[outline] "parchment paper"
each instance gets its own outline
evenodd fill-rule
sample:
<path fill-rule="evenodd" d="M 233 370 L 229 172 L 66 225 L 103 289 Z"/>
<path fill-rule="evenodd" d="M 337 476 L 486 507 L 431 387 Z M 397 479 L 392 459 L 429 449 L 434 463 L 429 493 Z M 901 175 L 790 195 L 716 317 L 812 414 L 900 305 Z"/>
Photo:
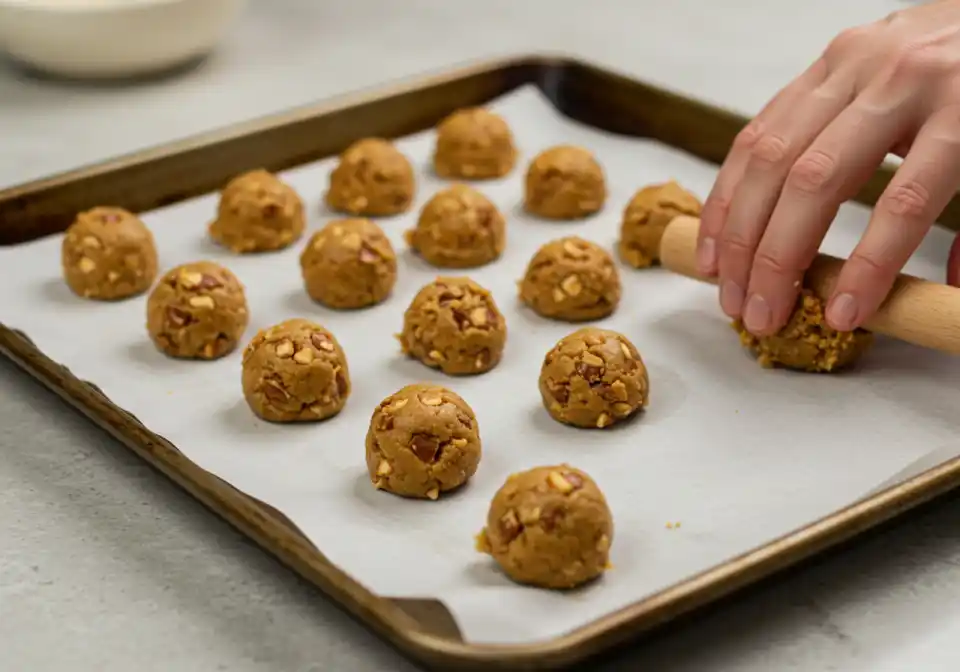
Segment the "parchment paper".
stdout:
<path fill-rule="evenodd" d="M 509 323 L 506 358 L 494 371 L 481 377 L 449 379 L 401 356 L 394 338 L 411 297 L 437 273 L 404 250 L 401 234 L 414 223 L 419 208 L 442 184 L 427 171 L 433 133 L 409 137 L 398 144 L 415 162 L 421 176 L 417 207 L 406 216 L 381 221 L 401 256 L 396 294 L 385 304 L 366 311 L 339 314 L 312 303 L 302 289 L 297 258 L 302 244 L 277 254 L 238 258 L 208 243 L 204 230 L 215 209 L 217 195 L 189 201 L 143 216 L 156 235 L 163 268 L 206 257 L 233 268 L 247 287 L 252 317 L 249 333 L 295 315 L 313 318 L 334 331 L 347 349 L 355 390 L 343 413 L 328 423 L 290 427 L 256 421 L 240 397 L 240 352 L 215 363 L 174 362 L 155 351 L 145 335 L 145 297 L 111 305 L 73 297 L 59 276 L 59 236 L 0 252 L 0 321 L 26 332 L 47 355 L 100 386 L 108 396 L 209 471 L 284 512 L 335 563 L 381 596 L 439 598 L 451 609 L 469 642 L 522 643 L 554 637 L 849 504 L 935 451 L 940 460 L 954 456 L 960 361 L 882 339 L 860 369 L 845 375 L 809 375 L 763 370 L 745 354 L 717 306 L 715 289 L 658 269 L 639 272 L 623 267 L 624 299 L 618 313 L 600 324 L 624 332 L 637 344 L 650 370 L 653 402 L 639 421 L 609 431 L 580 431 L 555 424 L 541 407 L 536 381 L 544 352 L 574 327 L 538 318 L 517 305 L 515 283 L 535 249 L 551 238 L 574 233 L 612 247 L 623 206 L 636 187 L 674 177 L 704 198 L 716 168 L 658 143 L 610 136 L 562 119 L 532 87 L 504 97 L 492 106 L 510 122 L 521 146 L 523 161 L 508 179 L 480 186 L 508 215 L 508 247 L 501 261 L 468 274 L 492 290 Z M 565 460 L 591 473 L 606 493 L 616 520 L 612 570 L 602 581 L 569 595 L 513 586 L 485 556 L 474 552 L 472 537 L 483 525 L 489 499 L 511 471 Z M 417 379 L 443 382 L 464 396 L 478 414 L 485 453 L 478 474 L 464 491 L 436 502 L 406 501 L 373 489 L 365 472 L 363 440 L 371 412 L 381 398 Z M 609 203 L 603 213 L 584 223 L 548 223 L 525 218 L 518 207 L 525 164 L 539 150 L 560 142 L 584 145 L 596 153 L 610 179 Z M 331 163 L 324 162 L 284 174 L 309 204 L 311 232 L 331 217 L 319 204 Z M 844 207 L 823 249 L 847 256 L 867 221 L 868 211 L 858 206 Z M 935 230 L 908 266 L 908 272 L 940 281 L 951 237 Z"/>

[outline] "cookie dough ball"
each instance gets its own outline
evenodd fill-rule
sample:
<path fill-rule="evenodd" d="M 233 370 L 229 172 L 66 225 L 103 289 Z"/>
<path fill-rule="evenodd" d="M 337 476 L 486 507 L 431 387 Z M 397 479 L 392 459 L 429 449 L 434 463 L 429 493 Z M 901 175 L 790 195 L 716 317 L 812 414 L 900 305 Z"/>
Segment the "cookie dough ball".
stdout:
<path fill-rule="evenodd" d="M 506 322 L 490 292 L 466 277 L 438 277 L 435 281 L 423 287 L 414 298 L 405 313 L 402 333 L 398 336 L 404 353 L 432 368 L 437 368 L 449 375 L 479 374 L 493 369 L 501 359 L 507 336 Z"/>
<path fill-rule="evenodd" d="M 366 438 L 366 461 L 370 477 L 375 487 L 402 496 L 436 500 L 440 494 L 460 487 L 475 474 L 481 458 L 481 443 L 476 416 L 470 406 L 457 394 L 443 387 L 429 384 L 413 384 L 405 387 L 383 400 L 373 413 Z"/>
<path fill-rule="evenodd" d="M 799 295 L 796 309 L 785 326 L 776 335 L 757 337 L 747 331 L 739 319 L 732 326 L 738 331 L 742 345 L 753 352 L 760 364 L 767 368 L 779 367 L 809 372 L 835 372 L 853 365 L 874 341 L 872 333 L 860 328 L 852 332 L 840 332 L 828 327 L 825 318 L 825 307 L 823 301 L 808 289 L 803 289 Z"/>
<path fill-rule="evenodd" d="M 665 228 L 677 215 L 700 216 L 702 206 L 698 198 L 673 181 L 664 184 L 647 186 L 636 192 L 624 210 L 622 220 L 618 247 L 621 258 L 630 265 L 636 268 L 645 268 L 659 263 L 659 247 Z"/>
<path fill-rule="evenodd" d="M 489 509 L 486 526 L 477 537 L 477 549 L 493 557 L 508 577 L 519 583 L 552 589 L 570 589 L 597 578 L 610 567 L 609 556 L 614 531 L 612 516 L 604 496 L 595 482 L 584 472 L 567 465 L 539 467 L 510 476 L 493 498 Z"/>
<path fill-rule="evenodd" d="M 396 282 L 397 274 L 397 262 L 393 247 L 381 228 L 371 220 L 359 218 L 332 221 L 311 238 L 300 257 L 301 271 L 307 293 L 316 301 L 334 309 L 355 309 L 378 304 L 389 296 Z"/>
<path fill-rule="evenodd" d="M 477 267 L 491 262 L 500 256 L 505 246 L 505 222 L 501 213 L 489 199 L 469 186 L 455 185 L 432 196 L 423 209 L 416 227 L 406 232 L 405 237 L 411 248 L 433 266 L 444 268 L 464 268 Z"/>
<path fill-rule="evenodd" d="M 322 326 L 300 318 L 285 321 L 258 333 L 244 349 L 242 368 L 242 387 L 244 396 L 251 410 L 260 418 L 271 422 L 286 423 L 322 420 L 336 415 L 342 410 L 351 392 L 351 383 L 345 354 L 334 335 Z"/>
<path fill-rule="evenodd" d="M 621 294 L 621 285 L 618 271 L 610 254 L 596 244 L 578 237 L 566 237 L 547 243 L 538 250 L 529 263 L 524 277 L 520 284 L 520 299 L 540 315 L 548 318 L 571 322 L 576 322 L 600 319 L 613 313 L 618 306 Z"/>
<path fill-rule="evenodd" d="M 390 143 L 380 138 L 369 138 L 354 143 L 341 154 L 337 167 L 331 172 L 326 202 L 332 209 L 354 215 L 375 216 L 390 216 L 405 212 L 413 201 L 415 190 L 414 172 L 409 160 Z"/>
<path fill-rule="evenodd" d="M 540 372 L 539 387 L 544 406 L 552 417 L 559 422 L 578 427 L 603 429 L 626 419 L 647 405 L 649 398 L 649 381 L 647 371 L 636 347 L 623 335 L 613 331 L 595 328 L 582 328 L 564 337 L 546 355 Z"/>
<path fill-rule="evenodd" d="M 548 219 L 564 220 L 579 219 L 599 211 L 603 207 L 606 196 L 605 178 L 602 168 L 590 152 L 580 147 L 563 145 L 545 150 L 532 161 L 526 173 L 525 184 L 524 207 L 529 213 Z"/>
<path fill-rule="evenodd" d="M 491 179 L 506 176 L 514 167 L 517 154 L 512 133 L 502 117 L 483 108 L 469 108 L 455 112 L 442 121 L 437 128 L 437 140 L 433 161 L 435 173 L 440 177 L 473 180 Z"/>
<path fill-rule="evenodd" d="M 233 351 L 248 325 L 249 315 L 243 286 L 231 271 L 212 262 L 200 261 L 179 266 L 167 272 L 153 290 L 147 301 L 147 327 L 149 335 L 158 349 L 172 357 L 210 360 L 219 358 Z"/>
<path fill-rule="evenodd" d="M 295 190 L 272 174 L 264 170 L 255 170 L 240 175 L 231 180 L 222 191 L 216 219 L 209 225 L 209 234 L 219 244 L 237 253 L 252 253 L 270 251 L 286 248 L 301 237 L 305 227 L 303 202 Z"/>
<path fill-rule="evenodd" d="M 98 207 L 79 214 L 67 230 L 62 244 L 61 257 L 63 274 L 66 284 L 78 296 L 98 300 L 118 300 L 141 294 L 151 286 L 157 274 L 158 259 L 153 236 L 141 220 L 126 210 L 112 207 Z"/>

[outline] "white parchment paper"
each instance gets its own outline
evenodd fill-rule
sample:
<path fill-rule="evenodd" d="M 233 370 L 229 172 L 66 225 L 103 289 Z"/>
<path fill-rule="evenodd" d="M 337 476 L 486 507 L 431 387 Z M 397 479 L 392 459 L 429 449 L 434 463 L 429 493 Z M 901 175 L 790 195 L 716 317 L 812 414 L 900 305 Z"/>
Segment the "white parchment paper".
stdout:
<path fill-rule="evenodd" d="M 469 642 L 520 643 L 552 638 L 840 508 L 934 454 L 941 460 L 954 456 L 960 361 L 882 339 L 859 371 L 821 376 L 762 370 L 746 355 L 717 307 L 715 289 L 658 269 L 639 272 L 623 267 L 624 297 L 618 313 L 600 324 L 626 333 L 639 348 L 650 370 L 652 402 L 640 421 L 609 431 L 580 431 L 555 424 L 541 407 L 536 381 L 544 352 L 574 327 L 539 318 L 518 306 L 515 285 L 532 253 L 550 238 L 575 233 L 612 248 L 623 206 L 637 187 L 673 177 L 704 198 L 713 182 L 715 167 L 654 142 L 615 137 L 577 125 L 558 116 L 534 88 L 506 96 L 493 105 L 514 128 L 524 159 L 510 178 L 480 186 L 508 216 L 508 247 L 501 261 L 468 274 L 493 292 L 509 323 L 505 360 L 487 376 L 449 379 L 401 356 L 393 334 L 401 329 L 402 313 L 417 290 L 438 274 L 404 249 L 401 232 L 413 225 L 419 208 L 442 184 L 427 169 L 433 133 L 412 136 L 398 143 L 420 171 L 417 207 L 408 215 L 381 221 L 400 255 L 399 279 L 393 298 L 374 309 L 347 313 L 329 311 L 311 302 L 302 290 L 298 262 L 301 245 L 272 255 L 236 257 L 210 244 L 204 230 L 216 207 L 216 194 L 144 215 L 156 236 L 163 268 L 207 257 L 234 269 L 247 288 L 252 318 L 249 333 L 295 315 L 315 319 L 334 331 L 347 351 L 355 389 L 343 413 L 326 424 L 273 426 L 253 418 L 240 392 L 240 352 L 214 363 L 172 361 L 155 351 L 145 333 L 145 297 L 111 305 L 74 298 L 60 279 L 58 236 L 0 252 L 0 321 L 27 333 L 43 352 L 99 386 L 112 399 L 202 467 L 285 513 L 335 563 L 381 596 L 437 598 L 448 604 Z M 510 472 L 534 466 L 567 461 L 592 473 L 607 495 L 616 520 L 611 573 L 583 591 L 560 594 L 515 586 L 473 548 L 472 537 L 483 524 L 489 500 Z M 485 454 L 478 473 L 465 490 L 436 502 L 405 501 L 373 489 L 365 472 L 363 439 L 372 410 L 383 397 L 417 379 L 441 382 L 462 394 L 478 414 Z M 524 165 L 537 151 L 560 142 L 584 145 L 596 153 L 608 176 L 610 192 L 606 211 L 584 223 L 547 223 L 526 218 L 519 209 Z M 284 174 L 309 204 L 311 232 L 332 216 L 319 206 L 331 162 L 323 162 Z M 867 222 L 868 211 L 855 205 L 843 208 L 823 250 L 847 255 Z M 941 280 L 950 237 L 933 231 L 906 270 L 922 277 Z"/>

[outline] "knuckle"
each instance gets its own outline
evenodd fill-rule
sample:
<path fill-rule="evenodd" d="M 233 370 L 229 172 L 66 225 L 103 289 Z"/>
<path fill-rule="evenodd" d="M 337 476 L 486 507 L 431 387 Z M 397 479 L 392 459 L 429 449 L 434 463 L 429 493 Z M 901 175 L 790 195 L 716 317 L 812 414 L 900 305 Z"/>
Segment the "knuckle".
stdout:
<path fill-rule="evenodd" d="M 733 148 L 739 150 L 751 151 L 754 146 L 762 136 L 762 124 L 757 120 L 753 120 L 744 127 L 736 136 L 733 143 Z"/>
<path fill-rule="evenodd" d="M 861 272 L 865 271 L 871 278 L 881 277 L 890 274 L 884 261 L 875 257 L 874 255 L 860 251 L 854 251 L 851 255 L 848 261 L 852 266 L 859 268 Z"/>
<path fill-rule="evenodd" d="M 858 48 L 861 43 L 873 32 L 872 27 L 867 25 L 848 28 L 842 31 L 835 37 L 831 41 L 824 52 L 825 59 L 829 62 L 835 62 L 846 57 L 849 52 Z"/>
<path fill-rule="evenodd" d="M 926 79 L 937 76 L 949 65 L 942 50 L 936 46 L 926 42 L 906 43 L 895 51 L 889 61 L 889 80 L 892 85 L 911 84 L 915 86 L 921 78 Z"/>
<path fill-rule="evenodd" d="M 903 10 L 895 10 L 884 17 L 879 23 L 888 25 L 903 21 L 904 17 Z"/>
<path fill-rule="evenodd" d="M 787 183 L 789 187 L 801 193 L 813 195 L 822 193 L 833 179 L 837 163 L 835 159 L 823 151 L 811 150 L 799 158 L 788 174 Z"/>
<path fill-rule="evenodd" d="M 790 148 L 786 140 L 781 136 L 772 133 L 768 133 L 759 137 L 753 145 L 750 151 L 751 162 L 761 167 L 775 167 L 783 165 L 788 159 L 790 155 Z"/>
<path fill-rule="evenodd" d="M 724 255 L 728 255 L 740 257 L 752 253 L 754 246 L 753 242 L 749 237 L 738 231 L 724 231 L 721 241 L 721 250 Z"/>
<path fill-rule="evenodd" d="M 706 206 L 716 213 L 725 216 L 729 213 L 732 203 L 732 197 L 727 193 L 718 193 L 710 195 Z"/>
<path fill-rule="evenodd" d="M 707 200 L 702 211 L 701 218 L 701 231 L 714 237 L 720 233 L 727 218 L 731 205 L 731 201 L 730 197 L 724 194 L 712 194 Z"/>
<path fill-rule="evenodd" d="M 891 215 L 909 222 L 922 221 L 931 216 L 931 195 L 930 190 L 920 183 L 914 180 L 908 180 L 891 186 L 882 196 L 879 204 L 884 211 Z"/>
<path fill-rule="evenodd" d="M 782 255 L 774 251 L 761 249 L 757 251 L 754 261 L 755 267 L 760 270 L 780 276 L 791 276 L 795 274 L 795 270 Z"/>

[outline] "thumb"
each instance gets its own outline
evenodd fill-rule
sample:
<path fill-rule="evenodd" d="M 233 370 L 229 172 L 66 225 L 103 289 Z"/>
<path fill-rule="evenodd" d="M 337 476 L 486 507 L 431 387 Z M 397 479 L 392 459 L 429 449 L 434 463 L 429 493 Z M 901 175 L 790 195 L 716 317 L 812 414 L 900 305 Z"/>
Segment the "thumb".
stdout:
<path fill-rule="evenodd" d="M 953 242 L 950 251 L 947 263 L 947 284 L 960 288 L 960 233 L 958 233 Z"/>

